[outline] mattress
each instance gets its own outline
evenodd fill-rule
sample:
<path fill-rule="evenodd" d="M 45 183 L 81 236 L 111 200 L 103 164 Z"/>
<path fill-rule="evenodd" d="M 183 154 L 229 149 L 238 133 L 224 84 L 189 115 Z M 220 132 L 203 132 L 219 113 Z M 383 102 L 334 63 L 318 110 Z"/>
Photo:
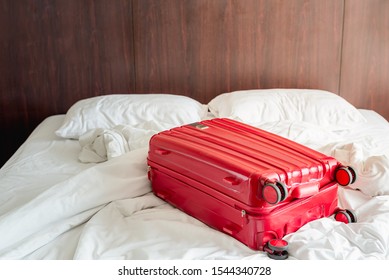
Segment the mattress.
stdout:
<path fill-rule="evenodd" d="M 268 260 L 266 253 L 252 250 L 233 238 L 215 230 L 166 203 L 152 194 L 147 175 L 146 159 L 148 150 L 147 141 L 154 132 L 167 128 L 148 121 L 146 125 L 130 129 L 124 127 L 106 128 L 77 139 L 58 136 L 58 130 L 66 120 L 67 115 L 56 115 L 47 118 L 36 128 L 26 141 L 0 170 L 0 259 L 95 259 L 172 260 L 176 259 L 191 260 Z M 255 124 L 259 127 L 288 138 L 335 157 L 344 164 L 354 166 L 358 171 L 358 182 L 351 187 L 339 189 L 340 207 L 354 209 L 358 218 L 358 223 L 346 224 L 338 222 L 332 217 L 319 219 L 307 224 L 294 233 L 287 235 L 284 239 L 289 242 L 289 259 L 365 259 L 389 259 L 389 188 L 388 183 L 389 123 L 376 112 L 368 110 L 357 110 L 366 121 L 363 125 L 340 128 L 331 131 L 311 123 L 286 120 L 276 120 Z M 110 143 L 111 155 L 120 150 L 120 154 L 101 161 L 79 160 L 82 153 L 84 160 L 93 151 L 92 146 L 81 142 L 91 138 L 95 140 L 98 134 Z M 129 131 L 138 138 L 132 148 L 124 149 L 116 143 L 126 143 Z M 204 118 L 214 118 L 214 114 L 207 114 Z M 112 145 L 119 135 L 123 138 Z"/>

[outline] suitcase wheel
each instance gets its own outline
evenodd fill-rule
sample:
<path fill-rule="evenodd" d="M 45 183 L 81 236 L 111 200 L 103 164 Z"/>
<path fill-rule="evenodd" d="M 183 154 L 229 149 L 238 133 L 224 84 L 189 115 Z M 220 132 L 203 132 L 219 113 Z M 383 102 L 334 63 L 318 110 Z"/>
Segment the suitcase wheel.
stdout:
<path fill-rule="evenodd" d="M 267 242 L 264 247 L 264 251 L 266 251 L 268 256 L 269 257 L 276 260 L 282 260 L 287 259 L 289 255 L 287 251 L 288 246 L 288 242 L 284 240 L 280 239 L 272 239 Z"/>
<path fill-rule="evenodd" d="M 276 204 L 286 199 L 288 195 L 288 191 L 286 185 L 283 183 L 278 181 L 274 183 L 270 182 L 269 182 L 264 185 L 262 191 L 262 196 L 264 200 L 270 204 Z"/>
<path fill-rule="evenodd" d="M 343 186 L 347 186 L 354 183 L 356 180 L 357 174 L 353 168 L 348 166 L 342 166 L 338 168 L 337 168 L 335 172 L 335 178 L 336 182 Z"/>
<path fill-rule="evenodd" d="M 350 210 L 351 209 L 348 209 L 344 210 L 340 210 L 335 213 L 335 220 L 341 222 L 343 222 L 347 224 L 349 223 L 353 223 L 357 222 L 357 217 L 354 211 Z"/>
<path fill-rule="evenodd" d="M 354 223 L 358 222 L 357 221 L 357 217 L 356 214 L 353 210 L 349 209 L 344 210 L 348 213 L 351 218 L 351 222 Z"/>

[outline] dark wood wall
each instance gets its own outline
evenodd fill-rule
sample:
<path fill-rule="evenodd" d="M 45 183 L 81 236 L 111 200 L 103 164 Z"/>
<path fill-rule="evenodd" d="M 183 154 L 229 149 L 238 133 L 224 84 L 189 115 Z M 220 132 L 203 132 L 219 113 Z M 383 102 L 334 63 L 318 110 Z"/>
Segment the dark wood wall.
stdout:
<path fill-rule="evenodd" d="M 137 93 L 164 92 L 187 95 L 205 103 L 219 93 L 240 89 L 285 87 L 325 89 L 341 95 L 358 107 L 374 109 L 389 119 L 389 108 L 385 104 L 389 98 L 389 1 L 385 0 L 146 0 L 0 0 L 0 93 L 1 163 L 11 155 L 37 124 L 49 115 L 63 113 L 76 101 L 87 97 L 110 93 Z"/>
<path fill-rule="evenodd" d="M 49 115 L 63 113 L 77 100 L 88 97 L 113 92 L 131 92 L 135 91 L 133 35 L 132 1 L 121 0 L 0 0 L 0 32 L 1 36 L 0 51 L 0 125 L 2 136 L 0 141 L 2 161 L 8 158 L 29 134 L 36 125 Z"/>
<path fill-rule="evenodd" d="M 151 0 L 134 1 L 134 30 L 136 82 L 136 90 L 141 92 L 160 91 L 184 92 L 206 103 L 211 97 L 219 93 L 233 90 L 250 88 L 295 87 L 322 88 L 337 92 L 339 84 L 340 62 L 340 52 L 342 33 L 343 1 L 296 1 L 274 0 L 269 1 L 247 0 L 201 0 L 191 1 L 171 0 L 165 1 Z"/>
<path fill-rule="evenodd" d="M 346 0 L 345 5 L 344 28 L 340 90 L 340 94 L 357 107 L 373 109 L 383 115 L 389 121 L 389 0 Z"/>

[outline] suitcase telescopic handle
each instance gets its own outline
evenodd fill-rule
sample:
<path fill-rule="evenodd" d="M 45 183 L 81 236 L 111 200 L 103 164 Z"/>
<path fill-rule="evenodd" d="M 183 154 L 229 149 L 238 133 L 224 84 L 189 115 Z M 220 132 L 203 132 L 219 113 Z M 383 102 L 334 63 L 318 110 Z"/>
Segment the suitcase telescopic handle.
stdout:
<path fill-rule="evenodd" d="M 309 182 L 301 184 L 292 189 L 290 196 L 294 198 L 303 198 L 312 196 L 318 193 L 319 193 L 320 186 L 320 182 L 318 181 L 311 181 L 313 182 Z"/>

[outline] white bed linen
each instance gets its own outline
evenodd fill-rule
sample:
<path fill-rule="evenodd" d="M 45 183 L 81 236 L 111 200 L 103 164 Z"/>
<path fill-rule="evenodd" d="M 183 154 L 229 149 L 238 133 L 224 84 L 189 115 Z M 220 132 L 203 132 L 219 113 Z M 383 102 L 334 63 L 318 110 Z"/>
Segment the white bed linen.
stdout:
<path fill-rule="evenodd" d="M 45 120 L 32 134 L 26 142 L 0 170 L 0 259 L 267 259 L 265 253 L 251 250 L 231 237 L 210 228 L 193 218 L 172 207 L 153 195 L 147 178 L 146 167 L 147 147 L 137 149 L 99 164 L 85 164 L 77 160 L 81 149 L 78 140 L 67 140 L 56 137 L 54 132 L 61 124 L 64 116 L 54 116 Z M 372 198 L 372 193 L 382 188 L 385 194 L 387 184 L 379 178 L 389 172 L 367 170 L 366 177 L 361 176 L 363 184 L 358 185 L 359 190 L 341 188 L 339 194 L 341 206 L 356 210 L 358 223 L 348 225 L 337 222 L 332 217 L 316 220 L 306 225 L 296 232 L 285 237 L 289 244 L 290 259 L 389 259 L 389 195 L 380 193 Z M 349 131 L 345 130 L 330 132 L 307 124 L 282 122 L 263 124 L 261 127 L 325 152 L 339 156 L 344 160 L 359 159 L 359 167 L 362 172 L 365 158 L 378 157 L 383 163 L 389 155 L 389 123 L 372 111 L 360 110 L 368 120 L 367 125 Z M 376 174 L 377 178 L 366 179 L 372 174 Z M 360 151 L 359 157 L 351 157 Z"/>

